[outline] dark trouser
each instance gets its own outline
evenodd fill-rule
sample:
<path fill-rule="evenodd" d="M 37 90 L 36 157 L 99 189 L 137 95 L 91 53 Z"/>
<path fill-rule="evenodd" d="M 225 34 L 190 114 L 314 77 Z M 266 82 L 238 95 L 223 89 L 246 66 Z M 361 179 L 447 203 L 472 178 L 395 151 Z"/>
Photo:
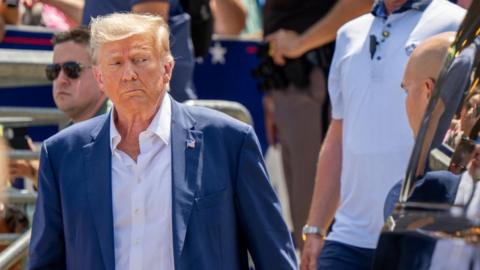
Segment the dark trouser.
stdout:
<path fill-rule="evenodd" d="M 288 193 L 294 231 L 294 241 L 300 249 L 302 244 L 301 235 L 301 230 L 307 219 L 315 181 L 316 165 L 323 135 L 323 129 L 326 128 L 323 122 L 323 107 L 326 97 L 326 85 L 324 73 L 321 69 L 315 69 L 311 72 L 310 79 L 311 83 L 307 89 L 300 89 L 292 85 L 285 89 L 273 91 L 272 95 L 275 106 L 275 120 L 277 124 L 279 141 L 282 148 L 282 155 L 285 177 Z"/>
<path fill-rule="evenodd" d="M 357 247 L 334 241 L 326 241 L 323 248 L 318 260 L 317 266 L 317 270 L 368 270 L 372 269 L 374 253 L 375 249 L 361 248 Z"/>

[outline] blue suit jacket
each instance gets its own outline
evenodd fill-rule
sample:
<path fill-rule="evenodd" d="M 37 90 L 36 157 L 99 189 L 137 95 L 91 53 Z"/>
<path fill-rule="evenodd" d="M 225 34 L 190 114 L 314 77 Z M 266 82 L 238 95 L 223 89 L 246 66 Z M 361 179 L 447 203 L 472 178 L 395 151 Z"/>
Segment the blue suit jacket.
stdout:
<path fill-rule="evenodd" d="M 247 249 L 251 254 L 257 269 L 296 269 L 296 264 L 292 240 L 280 213 L 280 205 L 270 184 L 257 140 L 252 128 L 225 115 L 205 108 L 189 107 L 172 101 L 171 141 L 172 149 L 172 214 L 174 261 L 176 270 L 189 269 L 223 270 L 248 269 Z M 30 249 L 29 269 L 115 269 L 111 179 L 111 153 L 109 139 L 109 114 L 74 125 L 45 141 L 42 148 L 39 182 L 39 194 L 34 217 Z M 187 142 L 195 139 L 195 147 L 187 147 Z"/>
<path fill-rule="evenodd" d="M 456 175 L 448 171 L 431 171 L 426 173 L 423 177 L 416 182 L 413 192 L 409 197 L 408 202 L 421 202 L 430 203 L 449 204 L 453 204 L 460 184 L 461 175 Z M 387 219 L 391 215 L 400 196 L 403 179 L 395 184 L 389 192 L 385 201 L 384 210 L 384 219 Z"/>

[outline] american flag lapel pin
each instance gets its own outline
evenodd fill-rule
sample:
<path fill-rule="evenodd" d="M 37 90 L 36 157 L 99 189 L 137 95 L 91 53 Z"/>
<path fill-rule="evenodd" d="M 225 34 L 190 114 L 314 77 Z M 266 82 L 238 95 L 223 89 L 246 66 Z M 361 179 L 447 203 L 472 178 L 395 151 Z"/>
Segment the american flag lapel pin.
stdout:
<path fill-rule="evenodd" d="M 195 141 L 194 139 L 190 139 L 188 140 L 187 141 L 187 147 L 189 148 L 193 148 L 191 149 L 195 148 Z"/>

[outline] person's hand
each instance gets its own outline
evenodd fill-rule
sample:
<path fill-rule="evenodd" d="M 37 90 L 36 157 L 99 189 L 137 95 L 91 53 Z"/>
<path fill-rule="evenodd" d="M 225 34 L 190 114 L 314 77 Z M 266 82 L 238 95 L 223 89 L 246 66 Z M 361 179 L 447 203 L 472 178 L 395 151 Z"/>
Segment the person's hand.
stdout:
<path fill-rule="evenodd" d="M 5 22 L 2 16 L 0 14 L 0 43 L 3 39 L 5 34 Z"/>
<path fill-rule="evenodd" d="M 322 249 L 324 245 L 324 238 L 318 235 L 312 235 L 307 236 L 303 249 L 301 259 L 300 270 L 317 270 L 317 261 Z"/>
<path fill-rule="evenodd" d="M 36 187 L 37 182 L 39 166 L 39 160 L 11 160 L 8 165 L 9 167 L 9 175 L 12 180 L 16 178 L 23 177 L 30 178 Z M 31 151 L 35 151 L 36 148 L 32 140 L 28 136 L 27 142 Z"/>
<path fill-rule="evenodd" d="M 453 131 L 457 131 L 461 129 L 460 122 L 460 120 L 458 119 L 453 119 L 450 124 L 450 125 L 449 129 Z"/>
<path fill-rule="evenodd" d="M 273 101 L 271 96 L 265 95 L 263 99 L 264 118 L 267 141 L 269 145 L 275 146 L 277 142 L 277 135 L 278 131 L 274 116 L 274 106 Z"/>
<path fill-rule="evenodd" d="M 464 134 L 468 136 L 471 130 L 475 124 L 478 118 L 478 116 L 476 113 L 477 109 L 476 105 L 474 108 L 472 105 L 472 107 L 468 109 L 463 120 L 463 130 Z"/>
<path fill-rule="evenodd" d="M 36 177 L 38 169 L 34 167 L 34 163 L 32 161 L 24 160 L 13 160 L 9 162 L 9 174 L 12 179 L 20 177 L 25 177 L 34 180 L 36 179 Z"/>
<path fill-rule="evenodd" d="M 285 65 L 285 58 L 296 58 L 300 56 L 304 53 L 301 48 L 300 38 L 299 34 L 293 31 L 281 29 L 267 36 L 266 39 L 270 44 L 270 53 L 275 63 L 279 65 Z"/>
<path fill-rule="evenodd" d="M 21 2 L 24 6 L 28 8 L 32 8 L 35 4 L 39 3 L 43 3 L 42 0 L 21 0 Z"/>
<path fill-rule="evenodd" d="M 468 171 L 469 173 L 475 181 L 479 181 L 480 179 L 480 145 L 476 145 L 475 149 L 472 154 L 471 157 L 470 162 L 469 160 Z"/>

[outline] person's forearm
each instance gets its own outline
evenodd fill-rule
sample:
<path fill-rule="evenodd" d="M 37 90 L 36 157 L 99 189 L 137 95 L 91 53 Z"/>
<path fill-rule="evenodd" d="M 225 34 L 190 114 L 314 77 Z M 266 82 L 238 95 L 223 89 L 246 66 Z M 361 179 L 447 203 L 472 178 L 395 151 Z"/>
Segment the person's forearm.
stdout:
<path fill-rule="evenodd" d="M 340 180 L 342 157 L 342 121 L 333 119 L 320 152 L 317 167 L 315 187 L 307 223 L 311 226 L 317 226 L 323 229 L 327 229 L 333 219 L 336 210 L 340 200 Z"/>
<path fill-rule="evenodd" d="M 3 11 L 3 12 L 0 16 L 2 16 L 4 20 L 5 24 L 9 24 L 14 25 L 19 24 L 20 20 L 20 15 L 19 8 L 15 7 L 16 8 L 6 7 Z"/>
<path fill-rule="evenodd" d="M 53 6 L 61 11 L 70 19 L 74 22 L 79 25 L 82 23 L 82 19 L 84 6 L 84 0 L 40 0 L 42 3 Z"/>
<path fill-rule="evenodd" d="M 156 15 L 160 16 L 166 21 L 168 21 L 169 11 L 169 2 L 165 0 L 166 1 L 150 1 L 140 2 L 136 4 L 132 7 L 132 12 L 139 13 L 144 13 Z"/>
<path fill-rule="evenodd" d="M 373 4 L 373 0 L 339 0 L 332 8 L 326 16 L 325 16 L 300 36 L 300 45 L 304 53 L 312 49 L 319 47 L 332 41 L 335 39 L 337 30 L 345 23 L 359 16 L 368 12 Z"/>
<path fill-rule="evenodd" d="M 213 0 L 212 4 L 212 10 L 214 14 L 215 20 L 215 33 L 221 35 L 239 35 L 244 28 L 247 15 L 246 10 L 242 3 L 238 0 Z"/>

